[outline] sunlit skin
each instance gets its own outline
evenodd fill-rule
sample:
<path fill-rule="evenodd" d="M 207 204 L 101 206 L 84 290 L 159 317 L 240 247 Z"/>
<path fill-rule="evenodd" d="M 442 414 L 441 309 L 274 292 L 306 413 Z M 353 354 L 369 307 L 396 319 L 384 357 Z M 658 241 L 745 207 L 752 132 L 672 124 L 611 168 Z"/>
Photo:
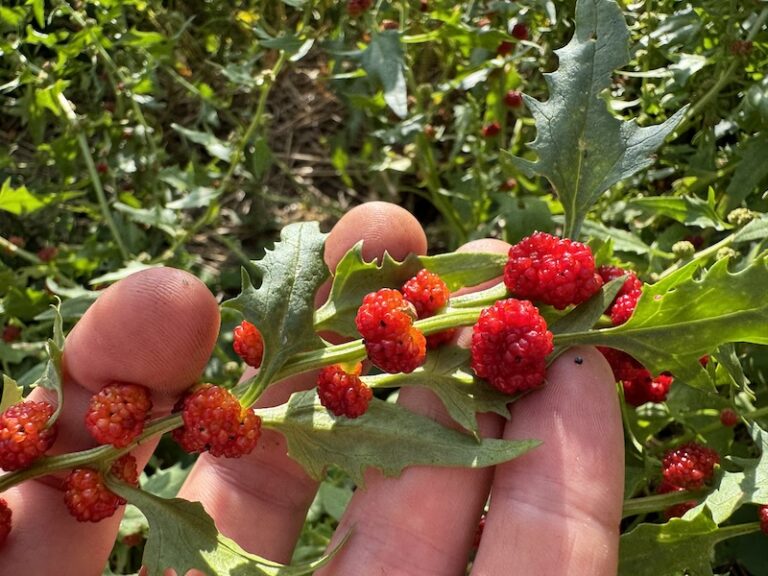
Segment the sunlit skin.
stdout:
<path fill-rule="evenodd" d="M 332 546 L 353 526 L 355 532 L 331 564 L 318 573 L 324 576 L 375 574 L 425 576 L 463 575 L 481 512 L 491 490 L 493 498 L 472 575 L 569 574 L 612 575 L 616 573 L 624 467 L 621 415 L 611 373 L 601 354 L 589 347 L 564 352 L 549 368 L 547 385 L 512 405 L 511 421 L 489 413 L 478 416 L 483 436 L 515 439 L 538 438 L 544 445 L 511 463 L 483 470 L 412 467 L 394 480 L 369 470 L 366 489 L 355 492 Z M 107 383 L 117 381 L 141 383 L 152 390 L 153 416 L 169 412 L 182 392 L 198 379 L 211 353 L 219 330 L 218 304 L 203 283 L 183 271 L 161 268 L 138 273 L 107 289 L 68 336 L 65 351 L 65 404 L 54 452 L 70 452 L 94 445 L 82 423 L 89 397 Z M 318 485 L 286 454 L 285 442 L 276 432 L 265 430 L 255 451 L 236 461 L 201 455 L 179 495 L 202 503 L 221 531 L 249 551 L 279 562 L 288 562 Z M 0 555 L 0 574 L 100 575 L 116 537 L 120 514 L 96 524 L 78 522 L 69 515 L 54 482 L 27 481 L 3 494 L 13 511 L 14 528 Z M 346 213 L 329 235 L 324 259 L 332 270 L 346 251 L 362 238 L 364 258 L 373 259 L 387 250 L 395 258 L 426 253 L 427 239 L 418 221 L 406 211 L 391 204 L 369 203 Z M 441 404 L 427 389 L 403 389 L 398 402 L 406 408 L 452 425 Z M 293 391 L 313 387 L 316 374 L 303 374 L 271 387 L 258 402 L 262 406 L 282 404 Z M 463 250 L 507 252 L 509 245 L 496 240 L 479 240 Z M 142 467 L 157 444 L 149 441 L 133 452 Z M 43 390 L 35 390 L 32 399 L 52 398 Z M 320 303 L 329 292 L 326 285 L 317 296 Z M 468 331 L 457 336 L 466 346 Z"/>

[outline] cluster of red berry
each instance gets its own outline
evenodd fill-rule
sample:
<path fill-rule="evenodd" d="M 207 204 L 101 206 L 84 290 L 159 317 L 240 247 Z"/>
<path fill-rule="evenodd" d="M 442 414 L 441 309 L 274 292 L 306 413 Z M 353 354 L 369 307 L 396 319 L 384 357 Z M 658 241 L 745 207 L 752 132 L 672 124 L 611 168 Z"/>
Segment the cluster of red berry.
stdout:
<path fill-rule="evenodd" d="M 721 462 L 718 453 L 710 448 L 706 447 L 694 442 L 689 442 L 665 453 L 662 460 L 662 481 L 656 490 L 660 494 L 690 490 L 697 490 L 702 488 L 713 478 L 715 466 Z M 668 508 L 665 512 L 666 518 L 681 517 L 689 510 L 697 505 L 696 500 L 690 500 Z"/>

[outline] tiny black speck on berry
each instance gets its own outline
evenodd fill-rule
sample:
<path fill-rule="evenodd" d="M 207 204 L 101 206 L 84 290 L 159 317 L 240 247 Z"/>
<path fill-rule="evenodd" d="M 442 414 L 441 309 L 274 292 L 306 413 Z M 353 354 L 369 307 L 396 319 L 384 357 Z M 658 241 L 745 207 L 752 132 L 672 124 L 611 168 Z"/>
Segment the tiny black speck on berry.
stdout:
<path fill-rule="evenodd" d="M 576 356 L 574 359 L 574 363 L 578 365 L 582 365 L 583 363 L 583 358 L 579 356 Z"/>

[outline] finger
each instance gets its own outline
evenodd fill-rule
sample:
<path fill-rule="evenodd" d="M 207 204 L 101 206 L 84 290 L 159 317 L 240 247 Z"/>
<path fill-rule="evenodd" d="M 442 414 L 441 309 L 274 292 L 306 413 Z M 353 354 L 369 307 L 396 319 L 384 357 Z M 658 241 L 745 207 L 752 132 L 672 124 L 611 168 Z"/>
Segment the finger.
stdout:
<path fill-rule="evenodd" d="M 180 493 L 181 497 L 202 502 L 207 511 L 215 518 L 219 530 L 250 552 L 281 562 L 289 561 L 317 487 L 317 483 L 306 475 L 301 467 L 287 456 L 285 439 L 277 432 L 264 430 L 254 453 L 236 460 L 214 458 L 204 454 L 199 459 Z M 326 241 L 325 260 L 331 270 L 351 247 L 363 239 L 362 255 L 367 261 L 380 257 L 386 250 L 396 259 L 402 259 L 411 253 L 425 253 L 426 238 L 418 221 L 406 211 L 392 204 L 374 202 L 362 205 L 348 212 L 332 230 Z M 258 406 L 270 406 L 284 403 L 293 392 L 315 386 L 317 374 L 304 374 L 271 387 L 260 399 Z"/>
<path fill-rule="evenodd" d="M 330 576 L 358 575 L 362 566 L 366 566 L 366 573 L 394 575 L 464 574 L 481 511 L 486 501 L 493 476 L 493 468 L 475 469 L 421 467 L 409 467 L 397 478 L 385 478 L 377 472 L 366 473 L 366 489 L 356 491 L 342 519 L 331 546 L 335 546 L 349 530 L 353 530 L 351 538 L 335 558 L 319 574 Z M 457 428 L 440 401 L 429 389 L 402 388 L 397 402 L 409 410 L 436 420 L 446 426 Z M 495 414 L 478 414 L 478 421 L 481 437 L 500 437 L 504 420 Z M 491 239 L 482 239 L 463 246 L 458 251 L 506 253 L 510 248 L 507 243 Z M 476 290 L 498 283 L 496 279 L 471 289 Z M 466 339 L 462 332 L 459 336 L 460 343 Z"/>
<path fill-rule="evenodd" d="M 91 395 L 108 383 L 123 382 L 142 384 L 150 388 L 155 414 L 169 412 L 177 396 L 192 384 L 202 371 L 215 344 L 219 328 L 218 305 L 206 286 L 189 274 L 168 268 L 160 268 L 137 273 L 108 288 L 90 308 L 68 336 L 64 350 L 64 405 L 59 422 L 58 439 L 52 451 L 58 453 L 86 449 L 96 444 L 85 429 L 83 420 Z M 61 487 L 52 482 L 27 481 L 13 488 L 4 495 L 12 508 L 14 528 L 2 552 L 2 574 L 52 574 L 67 575 L 100 574 L 114 543 L 121 513 L 97 523 L 79 523 L 66 509 Z M 157 444 L 155 439 L 143 444 L 133 452 L 141 470 Z M 56 403 L 55 394 L 37 388 L 30 396 Z M 46 554 L 34 553 L 43 546 Z"/>
<path fill-rule="evenodd" d="M 616 575 L 624 472 L 623 433 L 617 395 L 612 374 L 602 355 L 593 348 L 573 348 L 562 354 L 548 370 L 548 384 L 543 388 L 512 405 L 512 418 L 505 428 L 504 437 L 511 439 L 537 438 L 544 442 L 537 449 L 513 461 L 497 467 L 485 529 L 472 572 L 473 576 L 505 574 L 528 575 L 588 574 L 592 576 Z"/>

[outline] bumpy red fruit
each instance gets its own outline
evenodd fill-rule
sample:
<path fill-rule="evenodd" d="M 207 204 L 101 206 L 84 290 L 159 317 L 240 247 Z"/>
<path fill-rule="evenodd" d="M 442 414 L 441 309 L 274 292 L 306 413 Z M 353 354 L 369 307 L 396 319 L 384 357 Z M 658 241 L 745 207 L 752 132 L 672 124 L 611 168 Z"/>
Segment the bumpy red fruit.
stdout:
<path fill-rule="evenodd" d="M 337 416 L 345 416 L 349 418 L 357 418 L 366 412 L 373 394 L 371 389 L 361 381 L 360 376 L 362 365 L 358 363 L 352 371 L 347 373 L 341 365 L 333 365 L 320 370 L 317 381 L 317 390 L 321 403 L 331 412 Z"/>
<path fill-rule="evenodd" d="M 152 406 L 149 390 L 144 386 L 136 384 L 122 383 L 115 383 L 103 387 L 100 392 L 92 397 L 85 418 L 86 427 L 94 438 L 101 444 L 110 444 L 119 448 L 127 446 L 142 432 Z"/>
<path fill-rule="evenodd" d="M 54 411 L 53 407 L 46 402 L 24 401 L 7 408 L 0 416 L 0 468 L 9 471 L 25 468 L 45 453 L 55 441 L 57 433 L 56 423 L 48 427 L 48 422 Z"/>
<path fill-rule="evenodd" d="M 720 413 L 720 420 L 722 425 L 726 427 L 734 427 L 739 421 L 739 416 L 737 412 L 730 408 L 724 408 Z"/>
<path fill-rule="evenodd" d="M 494 121 L 487 124 L 482 127 L 482 133 L 483 137 L 488 138 L 494 137 L 500 133 L 501 127 L 499 121 Z"/>
<path fill-rule="evenodd" d="M 367 356 L 377 366 L 388 373 L 411 372 L 423 363 L 426 355 L 426 339 L 421 332 L 412 326 L 416 308 L 407 302 L 399 291 L 385 288 L 365 296 L 355 319 L 357 328 L 364 340 Z"/>
<path fill-rule="evenodd" d="M 664 482 L 672 486 L 691 490 L 700 488 L 713 477 L 715 465 L 719 463 L 719 456 L 716 451 L 694 442 L 690 442 L 665 453 L 662 462 L 662 471 Z"/>
<path fill-rule="evenodd" d="M 758 514 L 761 528 L 762 532 L 768 535 L 768 505 L 761 505 L 758 510 Z"/>
<path fill-rule="evenodd" d="M 511 108 L 518 108 L 522 106 L 524 101 L 522 95 L 519 91 L 514 90 L 510 90 L 505 94 L 504 101 L 505 105 Z"/>
<path fill-rule="evenodd" d="M 261 419 L 249 408 L 243 407 L 235 396 L 224 388 L 210 384 L 204 384 L 185 396 L 177 405 L 182 414 L 184 426 L 173 431 L 171 436 L 189 453 L 208 451 L 214 456 L 237 458 L 251 452 L 256 445 L 261 432 Z"/>
<path fill-rule="evenodd" d="M 4 544 L 11 530 L 12 524 L 12 512 L 4 499 L 0 498 L 0 548 Z"/>
<path fill-rule="evenodd" d="M 511 247 L 504 273 L 504 281 L 507 288 L 513 296 L 549 304 L 558 309 L 563 309 L 572 304 L 578 304 L 588 299 L 599 290 L 603 283 L 601 277 L 595 271 L 595 262 L 590 248 L 582 243 L 560 238 L 541 232 L 536 232 Z"/>
<path fill-rule="evenodd" d="M 89 468 L 80 468 L 72 471 L 67 477 L 64 484 L 65 494 L 65 502 L 70 512 L 79 522 L 97 522 L 114 514 L 120 505 L 124 505 L 126 501 L 108 489 L 100 472 Z M 112 464 L 110 471 L 114 476 L 124 482 L 136 486 L 138 482 L 138 472 L 135 458 L 127 453 Z"/>
<path fill-rule="evenodd" d="M 427 318 L 433 316 L 447 305 L 450 295 L 449 289 L 445 282 L 436 274 L 423 268 L 419 273 L 404 284 L 402 290 L 404 298 L 414 306 L 419 319 Z M 447 342 L 453 337 L 455 330 L 447 330 L 427 336 L 427 347 L 435 348 Z"/>
<path fill-rule="evenodd" d="M 674 380 L 670 374 L 664 373 L 654 378 L 645 367 L 629 355 L 622 351 L 604 347 L 597 347 L 608 361 L 617 382 L 621 382 L 623 387 L 625 401 L 629 404 L 636 407 L 648 402 L 659 403 L 665 401 Z"/>
<path fill-rule="evenodd" d="M 262 335 L 252 323 L 245 320 L 233 330 L 233 347 L 235 352 L 250 366 L 256 368 L 260 367 L 262 360 L 264 347 Z"/>
<path fill-rule="evenodd" d="M 610 316 L 614 326 L 625 323 L 632 315 L 642 292 L 643 285 L 634 272 L 624 270 L 618 267 L 612 266 L 602 266 L 598 268 L 598 272 L 605 283 L 627 274 L 628 276 L 608 310 Z"/>
<path fill-rule="evenodd" d="M 510 298 L 499 301 L 482 311 L 478 320 L 473 329 L 471 348 L 471 365 L 476 374 L 504 393 L 512 394 L 537 387 L 544 382 L 546 370 L 546 357 L 553 349 L 553 335 L 547 328 L 546 322 L 532 302 Z"/>
<path fill-rule="evenodd" d="M 522 23 L 519 23 L 514 25 L 511 32 L 512 36 L 519 40 L 528 40 L 529 36 L 528 26 Z"/>

